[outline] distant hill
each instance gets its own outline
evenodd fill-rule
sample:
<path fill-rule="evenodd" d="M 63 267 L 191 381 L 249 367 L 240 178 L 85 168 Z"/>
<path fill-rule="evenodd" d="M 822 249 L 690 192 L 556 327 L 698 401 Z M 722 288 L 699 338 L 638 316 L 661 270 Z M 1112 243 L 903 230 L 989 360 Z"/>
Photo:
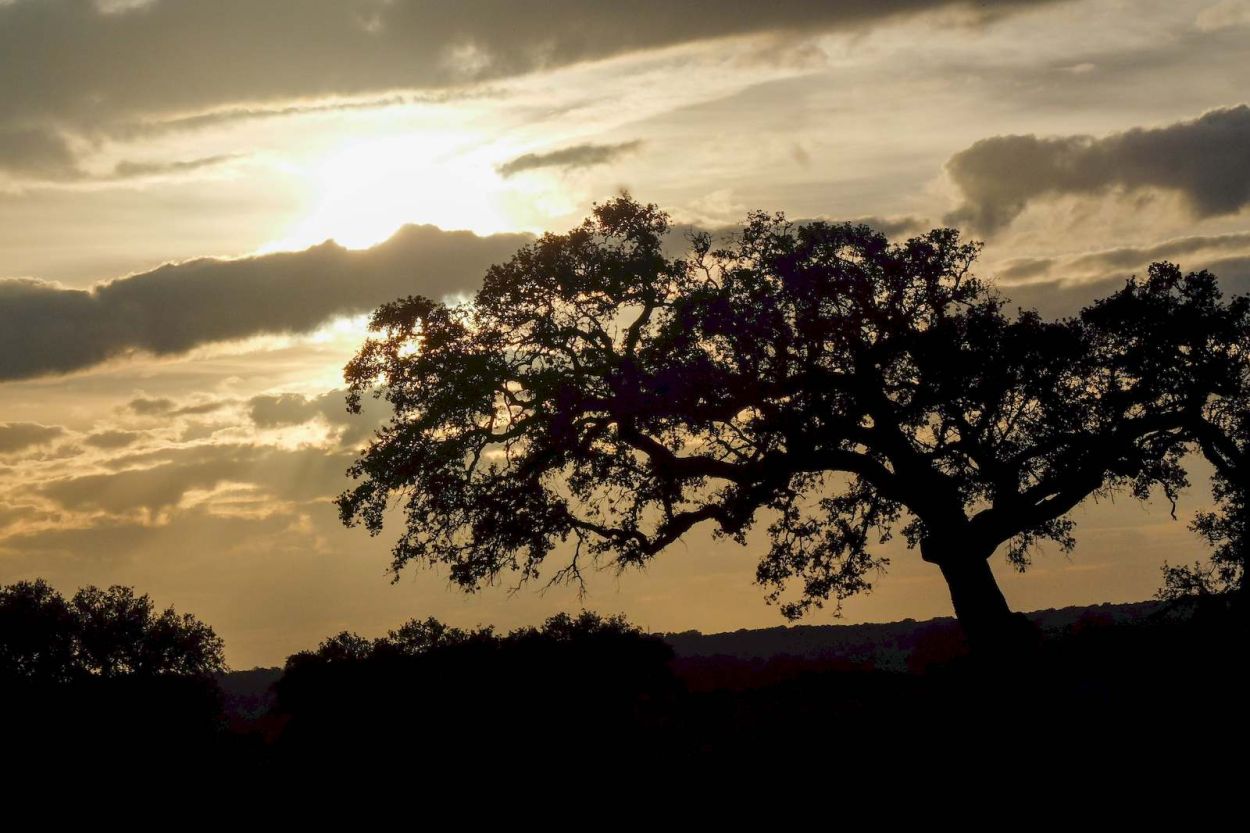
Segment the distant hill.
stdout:
<path fill-rule="evenodd" d="M 911 619 L 887 623 L 782 626 L 711 634 L 692 631 L 657 634 L 674 648 L 677 672 L 694 688 L 736 687 L 765 684 L 808 670 L 851 669 L 857 668 L 893 671 L 922 670 L 929 662 L 947 659 L 965 651 L 961 631 L 952 616 L 919 621 Z M 1026 614 L 1046 633 L 1057 634 L 1087 626 L 1135 622 L 1162 610 L 1161 602 L 1146 602 L 1069 607 L 1036 611 Z M 280 667 L 228 672 L 217 677 L 226 698 L 226 713 L 234 719 L 253 720 L 265 714 L 274 702 L 271 686 L 283 675 Z"/>
<path fill-rule="evenodd" d="M 723 658 L 757 662 L 782 657 L 869 666 L 881 670 L 916 670 L 913 660 L 917 652 L 931 652 L 945 658 L 963 651 L 962 634 L 953 616 L 920 621 L 909 619 L 895 622 L 840 625 L 797 625 L 709 634 L 693 631 L 660 634 L 672 646 L 679 660 Z M 1146 602 L 1076 606 L 1030 612 L 1026 615 L 1047 634 L 1057 634 L 1084 625 L 1139 621 L 1160 610 L 1162 602 Z"/>

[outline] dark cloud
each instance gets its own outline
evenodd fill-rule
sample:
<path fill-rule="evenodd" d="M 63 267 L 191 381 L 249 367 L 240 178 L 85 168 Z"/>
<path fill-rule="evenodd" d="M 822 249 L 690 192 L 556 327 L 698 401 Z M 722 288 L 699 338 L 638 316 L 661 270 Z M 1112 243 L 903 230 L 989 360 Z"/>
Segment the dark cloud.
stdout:
<path fill-rule="evenodd" d="M 173 416 L 194 416 L 217 412 L 234 404 L 233 400 L 209 400 L 209 401 L 193 404 L 183 406 L 169 412 Z"/>
<path fill-rule="evenodd" d="M 524 171 L 545 168 L 559 168 L 567 170 L 590 167 L 605 164 L 637 150 L 642 144 L 639 139 L 622 143 L 602 145 L 590 144 L 582 144 L 545 153 L 533 153 L 525 154 L 499 166 L 497 171 L 506 178 Z"/>
<path fill-rule="evenodd" d="M 319 104 L 302 104 L 262 107 L 230 107 L 192 115 L 119 123 L 106 128 L 109 134 L 119 138 L 128 139 L 203 129 L 219 125 L 250 121 L 315 114 L 379 109 L 427 100 L 427 96 L 395 95 L 358 101 L 348 101 Z M 428 96 L 431 100 L 440 96 Z"/>
<path fill-rule="evenodd" d="M 1009 260 L 995 269 L 994 278 L 1005 285 L 1047 278 L 1066 281 L 1100 279 L 1144 270 L 1149 264 L 1158 261 L 1182 262 L 1195 268 L 1211 268 L 1212 263 L 1231 262 L 1226 259 L 1231 253 L 1234 261 L 1250 253 L 1250 232 L 1218 235 L 1198 235 L 1176 238 L 1151 245 L 1122 247 L 1055 257 L 1028 257 Z"/>
<path fill-rule="evenodd" d="M 293 546 L 309 546 L 308 539 L 293 535 L 290 515 L 278 513 L 263 517 L 224 517 L 212 515 L 205 506 L 183 510 L 176 524 L 155 526 L 133 519 L 120 518 L 100 519 L 88 526 L 74 526 L 66 523 L 19 530 L 0 538 L 0 552 L 6 556 L 4 565 L 13 578 L 29 575 L 50 576 L 59 570 L 65 571 L 63 580 L 70 588 L 81 584 L 82 570 L 87 567 L 97 567 L 103 563 L 134 562 L 137 552 L 150 556 L 148 563 L 159 563 L 171 553 L 187 553 L 187 541 L 206 542 L 216 556 L 230 547 L 226 543 L 255 542 L 261 540 L 274 552 L 288 540 L 298 541 Z M 20 518 L 35 521 L 64 519 L 30 510 Z"/>
<path fill-rule="evenodd" d="M 176 404 L 172 400 L 164 398 L 157 399 L 137 398 L 127 404 L 128 409 L 141 416 L 155 416 L 167 414 L 175 408 Z M 0 291 L 2 291 L 3 284 L 0 284 Z"/>
<path fill-rule="evenodd" d="M 174 448 L 150 455 L 135 455 L 130 460 L 154 463 L 144 467 L 65 477 L 40 485 L 37 492 L 64 510 L 83 512 L 103 512 L 119 515 L 140 511 L 158 513 L 178 505 L 190 491 L 210 490 L 228 483 L 249 484 L 281 499 L 300 501 L 327 500 L 347 486 L 346 470 L 353 458 L 350 454 L 336 453 L 313 447 L 290 450 L 263 446 L 218 444 Z"/>
<path fill-rule="evenodd" d="M 1178 102 L 1189 113 L 1200 113 L 1241 99 L 1250 81 L 1250 41 L 1244 30 L 1205 31 L 1171 26 L 1154 38 L 1109 36 L 1105 38 L 1075 39 L 1049 58 L 1050 50 L 1043 50 L 1022 61 L 1020 52 L 967 50 L 942 62 L 942 76 L 946 82 L 968 87 L 970 93 L 1011 106 L 1019 118 L 1039 118 L 1050 114 L 1082 112 L 1137 114 L 1147 112 L 1175 113 L 1169 104 Z M 1090 25 L 1119 26 L 1115 16 Z"/>
<path fill-rule="evenodd" d="M 948 222 L 965 223 L 980 232 L 992 233 L 1011 222 L 1029 203 L 1040 198 L 1062 195 L 1093 195 L 1113 190 L 1159 189 L 1179 193 L 1197 217 L 1236 213 L 1250 202 L 1250 107 L 1242 105 L 1209 112 L 1196 119 L 1159 128 L 1139 128 L 1101 138 L 1078 136 L 1042 138 L 1032 135 L 1000 136 L 982 140 L 949 159 L 946 170 L 965 198 L 965 204 L 946 218 Z"/>
<path fill-rule="evenodd" d="M 351 251 L 330 242 L 303 251 L 232 260 L 204 259 L 175 264 L 80 291 L 25 278 L 0 281 L 0 381 L 69 372 L 133 353 L 180 354 L 204 343 L 268 334 L 308 332 L 337 315 L 363 313 L 397 297 L 418 293 L 435 297 L 476 289 L 488 265 L 505 260 L 532 237 L 520 234 L 499 234 L 483 237 L 464 231 L 443 231 L 432 226 L 408 226 L 371 250 Z M 161 414 L 154 403 L 130 405 L 138 413 Z"/>
<path fill-rule="evenodd" d="M 158 175 L 182 173 L 217 166 L 241 157 L 237 154 L 223 154 L 198 159 L 166 162 L 149 162 L 121 161 L 114 167 L 113 179 L 127 179 Z"/>
<path fill-rule="evenodd" d="M 83 175 L 78 166 L 76 156 L 66 139 L 57 132 L 41 128 L 5 128 L 0 125 L 0 172 L 19 177 L 54 181 L 75 179 Z M 4 9 L 0 7 L 0 15 Z"/>
<path fill-rule="evenodd" d="M 347 390 L 332 390 L 318 396 L 310 397 L 293 393 L 257 396 L 249 401 L 249 415 L 258 428 L 274 428 L 302 424 L 320 417 L 338 431 L 338 441 L 341 446 L 354 446 L 370 436 L 392 414 L 385 400 L 369 397 L 362 399 L 360 413 L 350 413 L 346 407 Z"/>
<path fill-rule="evenodd" d="M 1010 301 L 1010 306 L 1037 310 L 1045 317 L 1064 317 L 1073 315 L 1093 301 L 1115 292 L 1124 286 L 1129 275 L 1121 273 L 1084 281 L 1072 282 L 1052 279 L 1018 285 L 998 287 Z M 1222 290 L 1227 295 L 1244 294 L 1250 291 L 1250 257 L 1215 261 L 1205 265 L 1219 277 Z"/>
<path fill-rule="evenodd" d="M 219 165 L 241 157 L 236 154 L 226 154 L 190 160 L 151 162 L 125 160 L 116 164 L 112 172 L 107 174 L 96 174 L 81 168 L 77 155 L 64 135 L 54 130 L 39 128 L 6 129 L 0 126 L 0 172 L 19 180 L 46 182 L 113 181 L 182 173 Z"/>
<path fill-rule="evenodd" d="M 97 448 L 111 450 L 127 447 L 135 443 L 143 436 L 143 432 L 119 430 L 106 430 L 93 433 L 83 439 L 84 444 Z"/>
<path fill-rule="evenodd" d="M 320 398 L 311 398 L 298 394 L 286 394 L 257 396 L 249 401 L 249 414 L 254 424 L 261 428 L 274 428 L 302 424 L 322 415 L 324 411 Z"/>
<path fill-rule="evenodd" d="M 196 454 L 187 459 L 143 469 L 68 477 L 53 481 L 40 487 L 40 494 L 53 501 L 61 508 L 74 511 L 100 511 L 122 514 L 138 510 L 157 512 L 177 505 L 190 490 L 210 489 L 227 480 L 236 481 L 244 479 L 251 470 L 255 457 L 251 450 L 223 446 L 212 449 L 213 455 Z"/>
<path fill-rule="evenodd" d="M 39 507 L 22 504 L 12 504 L 8 505 L 0 504 L 0 532 L 10 526 L 22 522 L 55 520 L 55 515 L 41 510 Z"/>
<path fill-rule="evenodd" d="M 1250 293 L 1250 233 L 1212 236 L 1193 236 L 1171 240 L 1151 246 L 1125 247 L 1058 258 L 1029 258 L 1012 261 L 994 273 L 1000 292 L 1010 300 L 1013 306 L 1038 309 L 1045 316 L 1056 317 L 1072 315 L 1091 302 L 1120 289 L 1131 275 L 1144 274 L 1150 263 L 1165 260 L 1178 263 L 1187 271 L 1208 270 L 1215 274 L 1225 295 Z"/>
<path fill-rule="evenodd" d="M 203 259 L 176 264 L 80 290 L 31 279 L 0 280 L 0 381 L 72 372 L 132 354 L 176 355 L 207 343 L 270 334 L 309 332 L 336 316 L 365 313 L 387 301 L 414 293 L 437 297 L 475 290 L 489 265 L 506 260 L 533 237 L 523 234 L 499 234 L 482 237 L 466 231 L 443 231 L 432 226 L 408 226 L 380 245 L 361 251 L 348 250 L 330 242 L 302 251 L 231 260 Z M 206 414 L 223 406 L 219 402 L 179 405 L 170 400 L 137 398 L 127 406 L 141 416 Z M 857 219 L 892 235 L 924 227 L 915 217 Z M 685 248 L 684 225 L 669 238 L 675 255 Z M 714 229 L 719 240 L 737 229 Z"/>
<path fill-rule="evenodd" d="M 847 222 L 869 226 L 889 238 L 893 238 L 921 234 L 929 230 L 933 227 L 927 219 L 911 216 L 885 217 L 873 215 L 848 219 Z"/>
<path fill-rule="evenodd" d="M 59 426 L 48 426 L 36 423 L 23 423 L 0 423 L 0 453 L 12 453 L 51 442 L 64 434 L 65 430 Z"/>
<path fill-rule="evenodd" d="M 1242 256 L 1223 258 L 1202 265 L 1221 279 L 1221 285 L 1226 295 L 1237 294 L 1250 294 L 1250 254 Z"/>
<path fill-rule="evenodd" d="M 140 416 L 188 416 L 201 415 L 218 411 L 234 404 L 234 400 L 213 399 L 205 401 L 182 405 L 171 399 L 165 398 L 152 399 L 140 397 L 128 402 L 125 408 Z"/>
<path fill-rule="evenodd" d="M 1192 236 L 1175 239 L 1151 246 L 1141 247 L 1123 247 L 1085 254 L 1071 259 L 1068 265 L 1074 269 L 1083 271 L 1139 268 L 1144 264 L 1162 260 L 1175 261 L 1182 258 L 1189 258 L 1200 254 L 1209 259 L 1210 253 L 1234 251 L 1250 251 L 1250 233 L 1234 233 L 1224 235 Z"/>
<path fill-rule="evenodd" d="M 429 3 L 418 0 L 197 0 L 161 0 L 125 14 L 104 14 L 86 0 L 43 0 L 0 5 L 0 124 L 46 121 L 92 126 L 150 113 L 194 113 L 231 105 L 335 95 L 370 95 L 398 89 L 439 88 L 703 39 L 770 32 L 800 33 L 860 29 L 892 17 L 952 8 L 982 19 L 1053 0 L 843 0 L 839 2 L 725 0 L 715 5 L 648 0 L 616 5 L 569 0 L 516 3 L 509 0 L 463 0 L 457 3 Z"/>

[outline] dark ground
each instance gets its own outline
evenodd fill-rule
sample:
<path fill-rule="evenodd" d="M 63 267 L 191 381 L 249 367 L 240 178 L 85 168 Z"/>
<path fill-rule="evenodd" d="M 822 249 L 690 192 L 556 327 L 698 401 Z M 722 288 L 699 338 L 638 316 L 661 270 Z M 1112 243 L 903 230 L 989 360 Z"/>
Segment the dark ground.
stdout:
<path fill-rule="evenodd" d="M 991 772 L 994 777 L 1102 778 L 1125 781 L 1139 773 L 1224 776 L 1244 781 L 1245 621 L 1224 613 L 1180 612 L 1144 602 L 1031 613 L 1044 636 L 1036 652 L 1011 663 L 988 663 L 967 655 L 956 623 L 949 619 L 869 625 L 778 628 L 707 635 L 693 633 L 576 638 L 557 644 L 534 640 L 506 648 L 470 645 L 419 655 L 233 672 L 202 684 L 169 679 L 49 691 L 5 691 L 6 743 L 72 755 L 127 754 L 206 764 L 246 777 L 397 761 L 441 771 L 550 772 L 552 767 L 668 774 L 719 771 L 784 773 L 799 765 L 835 780 L 877 773 L 888 780 Z"/>

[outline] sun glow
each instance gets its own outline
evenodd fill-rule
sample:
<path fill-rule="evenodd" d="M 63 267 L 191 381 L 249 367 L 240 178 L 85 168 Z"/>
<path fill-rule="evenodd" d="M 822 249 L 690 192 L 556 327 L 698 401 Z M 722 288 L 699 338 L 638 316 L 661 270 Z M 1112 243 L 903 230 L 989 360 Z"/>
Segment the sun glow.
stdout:
<path fill-rule="evenodd" d="M 332 239 L 349 248 L 364 248 L 383 241 L 405 224 L 433 224 L 445 229 L 467 229 L 482 235 L 512 229 L 515 224 L 505 211 L 504 187 L 489 159 L 474 148 L 466 149 L 471 137 L 416 133 L 355 142 L 339 148 L 312 164 L 309 174 L 315 196 L 311 209 L 286 235 L 266 248 L 270 250 L 302 248 Z"/>

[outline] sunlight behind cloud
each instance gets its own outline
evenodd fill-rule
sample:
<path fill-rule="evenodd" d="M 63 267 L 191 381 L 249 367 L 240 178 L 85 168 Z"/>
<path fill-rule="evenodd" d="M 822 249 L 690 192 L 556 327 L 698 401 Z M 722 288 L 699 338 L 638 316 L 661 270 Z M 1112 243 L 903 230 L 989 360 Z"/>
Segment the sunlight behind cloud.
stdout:
<path fill-rule="evenodd" d="M 309 211 L 289 233 L 266 249 L 297 249 L 332 239 L 349 248 L 363 248 L 382 242 L 405 224 L 433 224 L 445 229 L 467 229 L 483 235 L 510 229 L 514 225 L 503 210 L 501 181 L 487 160 L 476 154 L 459 152 L 469 137 L 417 133 L 358 141 L 345 145 L 314 164 L 309 174 L 316 195 Z"/>

